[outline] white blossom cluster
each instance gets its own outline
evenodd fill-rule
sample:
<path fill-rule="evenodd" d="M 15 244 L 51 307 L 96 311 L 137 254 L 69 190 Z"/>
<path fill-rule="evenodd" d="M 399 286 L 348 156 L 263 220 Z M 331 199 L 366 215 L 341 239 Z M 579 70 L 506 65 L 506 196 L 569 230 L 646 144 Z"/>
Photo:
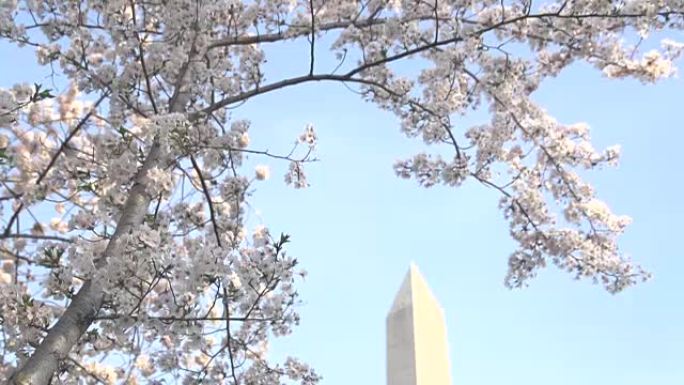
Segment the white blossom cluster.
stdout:
<path fill-rule="evenodd" d="M 438 184 L 456 187 L 471 179 L 500 193 L 500 205 L 517 246 L 510 256 L 506 285 L 520 287 L 550 262 L 578 277 L 593 279 L 615 293 L 649 276 L 620 252 L 617 239 L 631 220 L 613 213 L 579 174 L 618 161 L 620 148 L 594 149 L 586 123 L 561 124 L 531 98 L 540 83 L 576 61 L 586 61 L 611 78 L 633 77 L 648 83 L 676 73 L 674 63 L 684 47 L 680 41 L 664 40 L 660 49 L 641 51 L 651 34 L 665 30 L 681 30 L 684 24 L 682 0 L 552 0 L 535 3 L 528 0 L 489 1 L 263 0 L 259 1 L 11 0 L 0 3 L 0 39 L 36 51 L 36 60 L 70 85 L 54 96 L 38 86 L 19 85 L 0 93 L 0 199 L 3 221 L 0 231 L 0 381 L 21 384 L 145 383 L 314 384 L 320 377 L 305 364 L 291 357 L 278 365 L 267 358 L 271 338 L 290 333 L 297 322 L 297 262 L 284 251 L 289 238 L 259 226 L 250 237 L 246 217 L 254 181 L 270 180 L 269 164 L 247 170 L 244 161 L 247 156 L 288 163 L 285 182 L 298 189 L 310 185 L 304 170 L 320 139 L 312 125 L 307 126 L 290 152 L 278 154 L 256 149 L 250 138 L 250 122 L 230 115 L 248 99 L 308 82 L 337 82 L 356 89 L 364 99 L 398 115 L 402 132 L 439 150 L 414 155 L 395 164 L 396 173 L 428 187 Z M 262 65 L 271 58 L 266 47 L 277 44 L 308 44 L 311 48 L 300 75 L 272 79 Z M 472 127 L 458 126 L 459 117 L 477 108 L 489 108 L 490 122 Z M 333 70 L 323 70 L 316 57 L 325 53 L 325 47 L 340 64 Z M 335 41 L 328 47 L 320 41 L 325 33 Z M 410 69 L 400 63 L 413 59 Z"/>

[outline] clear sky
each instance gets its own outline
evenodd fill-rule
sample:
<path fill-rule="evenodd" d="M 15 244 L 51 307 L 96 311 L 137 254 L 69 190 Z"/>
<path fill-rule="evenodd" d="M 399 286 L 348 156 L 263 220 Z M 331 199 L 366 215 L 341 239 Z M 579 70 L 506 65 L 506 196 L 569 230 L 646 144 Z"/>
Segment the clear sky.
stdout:
<path fill-rule="evenodd" d="M 252 161 L 271 165 L 272 180 L 257 185 L 252 219 L 292 235 L 291 251 L 310 274 L 300 286 L 302 322 L 292 336 L 274 341 L 274 355 L 293 354 L 309 362 L 324 376 L 323 385 L 380 385 L 385 383 L 385 317 L 411 261 L 415 261 L 446 311 L 454 385 L 606 385 L 684 385 L 684 260 L 681 249 L 684 209 L 682 202 L 684 126 L 684 79 L 673 79 L 646 87 L 635 81 L 608 81 L 588 66 L 576 65 L 542 87 L 535 97 L 562 122 L 586 121 L 592 126 L 596 147 L 619 143 L 624 150 L 620 167 L 590 173 L 599 193 L 617 213 L 632 215 L 634 222 L 622 239 L 621 247 L 655 274 L 653 280 L 614 296 L 588 282 L 578 281 L 550 266 L 527 289 L 511 291 L 503 286 L 507 258 L 514 246 L 493 192 L 471 182 L 457 189 L 439 187 L 427 190 L 393 175 L 392 162 L 422 150 L 425 146 L 400 134 L 397 120 L 337 84 L 310 84 L 260 97 L 235 110 L 237 116 L 252 118 L 253 148 L 284 152 L 308 122 L 318 129 L 320 162 L 307 167 L 312 186 L 306 190 L 292 190 L 281 183 L 285 165 L 258 158 Z M 41 81 L 49 86 L 44 70 L 32 65 L 33 54 L 0 44 L 0 86 L 8 87 L 15 81 Z M 308 70 L 306 52 L 288 48 L 274 51 L 269 74 Z"/>

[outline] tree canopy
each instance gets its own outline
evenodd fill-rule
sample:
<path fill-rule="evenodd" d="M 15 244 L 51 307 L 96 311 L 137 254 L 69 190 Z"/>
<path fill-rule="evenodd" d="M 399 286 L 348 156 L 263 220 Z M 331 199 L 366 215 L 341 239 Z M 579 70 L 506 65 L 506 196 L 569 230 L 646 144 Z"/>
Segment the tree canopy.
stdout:
<path fill-rule="evenodd" d="M 549 262 L 577 277 L 592 279 L 614 294 L 649 276 L 624 256 L 617 242 L 631 218 L 613 213 L 581 176 L 582 171 L 618 163 L 620 146 L 594 149 L 586 123 L 562 124 L 530 98 L 542 82 L 577 61 L 585 61 L 610 78 L 632 77 L 648 83 L 674 74 L 673 61 L 681 54 L 684 44 L 663 38 L 659 49 L 644 50 L 655 32 L 683 29 L 684 3 L 680 0 L 462 1 L 458 0 L 326 1 L 151 0 L 25 1 L 8 0 L 0 4 L 0 39 L 35 50 L 38 63 L 65 78 L 70 86 L 62 93 L 38 85 L 20 84 L 0 92 L 0 202 L 2 206 L 0 294 L 1 381 L 15 384 L 82 383 L 159 383 L 163 380 L 236 384 L 317 383 L 318 373 L 293 357 L 279 364 L 264 358 L 270 337 L 288 334 L 298 322 L 296 280 L 303 273 L 286 250 L 289 235 L 271 233 L 268 228 L 247 229 L 244 216 L 255 181 L 269 179 L 268 167 L 244 168 L 245 156 L 269 157 L 290 164 L 284 181 L 296 188 L 307 188 L 306 163 L 312 160 L 318 139 L 314 127 L 306 126 L 291 153 L 277 154 L 250 148 L 250 121 L 234 119 L 229 112 L 257 96 L 311 82 L 337 82 L 359 93 L 363 99 L 397 115 L 401 132 L 441 151 L 421 153 L 393 165 L 397 175 L 428 187 L 439 184 L 456 187 L 471 179 L 500 193 L 499 205 L 517 245 L 509 257 L 506 285 L 520 288 Z M 273 79 L 262 68 L 269 59 L 268 46 L 303 41 L 311 48 L 299 75 Z M 468 128 L 456 124 L 460 116 L 479 108 L 489 110 L 490 122 Z M 338 63 L 333 69 L 319 65 L 323 55 Z"/>

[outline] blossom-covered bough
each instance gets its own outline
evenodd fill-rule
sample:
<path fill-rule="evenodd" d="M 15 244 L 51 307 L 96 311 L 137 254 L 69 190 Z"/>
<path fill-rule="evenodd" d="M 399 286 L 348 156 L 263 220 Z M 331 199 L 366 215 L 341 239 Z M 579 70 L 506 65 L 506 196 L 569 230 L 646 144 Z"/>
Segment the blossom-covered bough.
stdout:
<path fill-rule="evenodd" d="M 310 82 L 337 82 L 356 89 L 364 98 L 398 115 L 403 133 L 452 152 L 451 156 L 420 154 L 395 164 L 397 174 L 427 187 L 437 184 L 458 186 L 470 178 L 501 193 L 500 204 L 518 246 L 509 258 L 508 287 L 523 286 L 548 261 L 578 277 L 591 278 L 615 293 L 649 276 L 622 255 L 616 242 L 630 218 L 613 214 L 577 172 L 618 162 L 619 146 L 600 151 L 592 148 L 587 125 L 560 123 L 529 98 L 541 82 L 579 59 L 590 63 L 609 77 L 634 77 L 648 83 L 672 74 L 683 44 L 665 39 L 660 50 L 640 51 L 654 31 L 683 29 L 683 0 L 534 1 L 394 0 L 390 1 L 318 0 L 91 0 L 85 1 L 11 0 L 0 3 L 0 35 L 5 41 L 35 49 L 38 60 L 68 82 L 69 88 L 55 97 L 36 86 L 19 85 L 0 92 L 0 200 L 2 207 L 0 294 L 0 381 L 13 384 L 84 383 L 156 383 L 164 382 L 245 384 L 316 383 L 320 376 L 293 357 L 276 364 L 266 359 L 269 338 L 289 333 L 297 321 L 296 260 L 286 253 L 287 235 L 276 236 L 261 226 L 246 236 L 245 210 L 254 181 L 269 179 L 268 167 L 246 170 L 242 164 L 246 155 L 290 163 L 285 181 L 296 187 L 307 187 L 303 165 L 311 160 L 317 137 L 312 127 L 307 127 L 293 152 L 278 154 L 249 148 L 248 121 L 232 119 L 228 110 L 260 95 Z M 272 80 L 263 69 L 265 61 L 296 59 L 268 54 L 270 44 L 297 44 L 310 46 L 309 56 L 300 58 L 301 74 Z M 482 106 L 489 108 L 492 120 L 482 126 L 458 127 L 457 117 Z M 327 51 L 339 65 L 326 71 L 318 60 Z M 414 59 L 413 73 L 397 65 Z M 325 48 L 322 35 L 332 36 L 334 43 Z"/>

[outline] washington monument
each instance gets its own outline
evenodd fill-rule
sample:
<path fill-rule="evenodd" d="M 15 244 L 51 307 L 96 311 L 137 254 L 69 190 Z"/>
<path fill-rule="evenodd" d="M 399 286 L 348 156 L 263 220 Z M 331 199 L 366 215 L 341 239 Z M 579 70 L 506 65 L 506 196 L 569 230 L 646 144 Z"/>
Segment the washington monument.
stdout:
<path fill-rule="evenodd" d="M 433 295 L 424 279 L 415 265 L 411 264 L 408 272 L 397 294 L 387 317 L 387 385 L 452 385 L 451 380 L 446 329 L 443 310 Z"/>

